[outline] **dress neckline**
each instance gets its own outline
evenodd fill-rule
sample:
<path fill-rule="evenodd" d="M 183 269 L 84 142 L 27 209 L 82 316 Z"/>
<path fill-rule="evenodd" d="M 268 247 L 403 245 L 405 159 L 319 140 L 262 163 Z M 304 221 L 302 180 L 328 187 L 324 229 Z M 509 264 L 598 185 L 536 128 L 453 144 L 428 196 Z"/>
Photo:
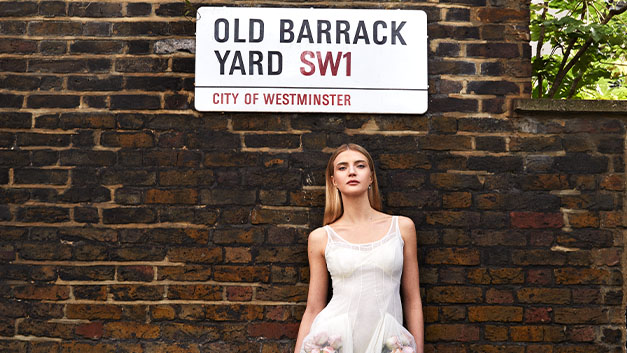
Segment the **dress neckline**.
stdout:
<path fill-rule="evenodd" d="M 372 245 L 382 241 L 388 237 L 389 235 L 393 233 L 394 226 L 395 220 L 397 216 L 392 216 L 391 219 L 390 225 L 387 232 L 381 238 L 374 241 L 363 243 L 354 243 L 349 241 L 345 239 L 336 232 L 330 225 L 326 225 L 336 236 L 344 242 L 353 246 Z"/>

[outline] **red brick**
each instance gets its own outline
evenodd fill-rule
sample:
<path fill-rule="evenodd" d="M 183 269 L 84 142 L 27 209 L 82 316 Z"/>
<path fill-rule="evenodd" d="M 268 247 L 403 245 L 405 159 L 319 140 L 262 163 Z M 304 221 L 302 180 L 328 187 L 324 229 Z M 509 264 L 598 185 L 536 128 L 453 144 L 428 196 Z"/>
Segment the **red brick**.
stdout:
<path fill-rule="evenodd" d="M 232 301 L 248 301 L 252 300 L 253 294 L 253 287 L 237 286 L 230 286 L 226 288 L 226 296 L 227 300 Z"/>
<path fill-rule="evenodd" d="M 255 282 L 259 281 L 264 282 L 268 282 L 270 278 L 270 269 L 266 266 L 214 266 L 214 279 L 218 281 L 233 282 Z"/>
<path fill-rule="evenodd" d="M 489 325 L 485 325 L 484 331 L 484 335 L 487 340 L 492 341 L 507 341 L 509 337 L 508 334 L 508 328 L 504 326 Z"/>
<path fill-rule="evenodd" d="M 512 227 L 519 228 L 559 228 L 563 227 L 563 217 L 561 213 L 553 213 L 531 212 L 510 212 L 510 218 Z"/>
<path fill-rule="evenodd" d="M 193 285 L 169 285 L 168 290 L 168 299 L 197 300 L 208 300 L 212 301 L 217 300 L 221 300 L 223 296 L 223 290 L 222 286 L 217 285 L 195 284 Z"/>
<path fill-rule="evenodd" d="M 478 341 L 480 336 L 480 328 L 477 326 L 462 324 L 432 324 L 425 327 L 425 342 L 450 341 L 467 342 Z"/>
<path fill-rule="evenodd" d="M 146 204 L 196 204 L 198 201 L 198 191 L 191 189 L 167 190 L 155 189 L 151 189 L 146 191 Z"/>
<path fill-rule="evenodd" d="M 523 314 L 523 307 L 507 306 L 472 306 L 468 308 L 468 314 L 470 322 L 487 322 L 491 321 L 502 322 L 522 322 Z"/>
<path fill-rule="evenodd" d="M 611 284 L 611 273 L 608 271 L 603 269 L 587 268 L 560 268 L 554 270 L 555 278 L 557 284 L 567 285 L 578 284 Z"/>
<path fill-rule="evenodd" d="M 64 300 L 69 299 L 70 288 L 69 286 L 47 285 L 22 285 L 13 287 L 15 298 L 21 299 L 38 300 Z"/>
<path fill-rule="evenodd" d="M 208 265 L 187 265 L 183 266 L 177 266 L 159 267 L 157 270 L 157 280 L 170 280 L 179 281 L 183 280 L 190 281 L 205 281 L 210 279 L 212 274 L 211 267 Z"/>
<path fill-rule="evenodd" d="M 228 305 L 206 305 L 206 319 L 216 321 L 242 321 L 261 320 L 263 317 L 263 306 L 259 305 L 247 305 L 232 304 Z"/>
<path fill-rule="evenodd" d="M 431 264 L 467 265 L 479 265 L 480 261 L 480 254 L 478 250 L 466 248 L 447 248 L 443 249 L 435 249 L 428 251 L 425 259 L 426 263 Z"/>
<path fill-rule="evenodd" d="M 67 318 L 72 319 L 104 320 L 118 320 L 122 318 L 122 307 L 117 305 L 102 305 L 80 304 L 67 304 L 66 311 Z"/>
<path fill-rule="evenodd" d="M 471 206 L 472 200 L 472 195 L 467 192 L 455 192 L 453 193 L 447 193 L 442 195 L 442 206 L 445 208 L 451 208 L 455 209 L 460 208 L 467 208 Z"/>
<path fill-rule="evenodd" d="M 104 331 L 104 327 L 102 322 L 92 322 L 77 326 L 75 330 L 76 334 L 84 337 L 90 339 L 100 339 L 103 335 Z"/>
<path fill-rule="evenodd" d="M 564 288 L 534 288 L 528 287 L 519 289 L 516 293 L 518 300 L 523 303 L 531 303 L 554 304 L 568 304 L 571 300 L 571 294 L 570 289 Z"/>
<path fill-rule="evenodd" d="M 480 222 L 480 214 L 476 212 L 464 211 L 433 211 L 427 213 L 426 218 L 427 224 L 432 225 L 450 227 L 455 227 L 470 228 L 478 226 Z"/>
<path fill-rule="evenodd" d="M 301 302 L 306 301 L 307 297 L 308 289 L 307 287 L 299 286 L 288 286 L 274 285 L 272 286 L 261 286 L 256 289 L 256 299 L 264 301 L 278 301 Z"/>
<path fill-rule="evenodd" d="M 465 321 L 466 317 L 466 310 L 464 306 L 459 306 L 456 305 L 452 306 L 442 306 L 442 321 L 447 322 L 461 321 Z"/>
<path fill-rule="evenodd" d="M 593 342 L 596 338 L 595 326 L 581 326 L 579 327 L 574 327 L 568 330 L 567 334 L 570 341 L 577 342 Z"/>
<path fill-rule="evenodd" d="M 471 345 L 470 348 L 469 353 L 524 353 L 524 347 L 516 345 Z"/>
<path fill-rule="evenodd" d="M 379 155 L 378 160 L 382 169 L 417 169 L 415 168 L 424 169 L 431 169 L 431 164 L 428 159 L 426 155 L 419 153 L 411 153 L 389 154 L 384 154 Z"/>
<path fill-rule="evenodd" d="M 224 250 L 225 257 L 224 259 L 226 263 L 248 263 L 252 261 L 252 256 L 251 249 L 247 247 L 225 247 Z"/>
<path fill-rule="evenodd" d="M 600 185 L 602 189 L 613 191 L 625 191 L 625 180 L 623 174 L 611 174 L 604 176 L 601 180 Z"/>
<path fill-rule="evenodd" d="M 477 287 L 455 286 L 448 286 L 444 287 L 438 287 L 428 288 L 427 290 L 426 303 L 480 303 L 483 299 L 483 292 L 481 288 Z"/>
<path fill-rule="evenodd" d="M 608 308 L 588 306 L 590 307 L 576 308 L 563 307 L 554 308 L 554 322 L 562 324 L 600 324 L 609 323 Z"/>
<path fill-rule="evenodd" d="M 252 337 L 257 337 L 260 339 L 295 339 L 298 333 L 299 323 L 283 323 L 263 322 L 258 323 L 253 323 L 249 324 L 248 329 L 248 334 Z"/>
<path fill-rule="evenodd" d="M 104 332 L 105 337 L 117 339 L 157 339 L 160 335 L 160 331 L 159 326 L 152 324 L 143 324 L 135 322 L 109 322 L 104 325 Z"/>
<path fill-rule="evenodd" d="M 575 213 L 568 213 L 567 216 L 569 225 L 574 228 L 589 228 L 591 227 L 598 228 L 600 221 L 599 217 L 597 214 L 590 212 L 579 212 Z"/>
<path fill-rule="evenodd" d="M 176 312 L 173 306 L 169 305 L 155 305 L 150 307 L 150 316 L 153 320 L 160 321 L 164 320 L 167 321 L 173 321 L 176 317 Z"/>
<path fill-rule="evenodd" d="M 221 332 L 214 326 L 208 326 L 204 324 L 197 324 L 168 322 L 163 324 L 161 327 L 162 340 L 171 341 L 192 342 L 197 341 L 206 342 L 215 341 L 221 338 Z"/>
<path fill-rule="evenodd" d="M 217 247 L 213 248 L 204 248 L 196 247 L 190 248 L 186 247 L 182 248 L 174 247 L 169 249 L 168 254 L 169 261 L 180 262 L 205 263 L 217 263 L 223 260 L 222 249 Z"/>
<path fill-rule="evenodd" d="M 141 352 L 148 353 L 200 353 L 200 344 L 186 343 L 175 343 L 177 344 L 169 343 L 160 342 L 156 343 L 148 343 L 144 344 L 144 350 Z"/>
<path fill-rule="evenodd" d="M 524 313 L 524 323 L 547 323 L 551 322 L 551 315 L 552 309 L 549 307 L 526 307 Z"/>
<path fill-rule="evenodd" d="M 553 274 L 552 270 L 548 269 L 529 269 L 527 272 L 527 283 L 531 284 L 544 285 L 549 284 L 553 282 Z"/>
<path fill-rule="evenodd" d="M 491 288 L 486 291 L 486 303 L 493 304 L 512 304 L 514 301 L 514 296 L 511 290 L 502 290 Z"/>

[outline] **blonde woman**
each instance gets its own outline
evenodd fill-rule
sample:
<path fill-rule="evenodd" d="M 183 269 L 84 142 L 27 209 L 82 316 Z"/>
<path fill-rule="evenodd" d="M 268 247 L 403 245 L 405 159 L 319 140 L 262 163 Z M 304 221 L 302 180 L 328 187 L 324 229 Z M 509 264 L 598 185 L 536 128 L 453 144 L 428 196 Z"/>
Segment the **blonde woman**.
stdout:
<path fill-rule="evenodd" d="M 308 252 L 310 271 L 310 279 L 307 305 L 301 323 L 294 353 L 423 353 L 423 317 L 419 286 L 415 224 L 408 218 L 381 213 L 381 201 L 373 161 L 370 155 L 363 147 L 353 144 L 346 144 L 339 147 L 331 156 L 326 169 L 326 199 L 324 219 L 324 226 L 313 231 L 308 238 Z M 327 305 L 328 272 L 332 280 L 333 296 Z"/>

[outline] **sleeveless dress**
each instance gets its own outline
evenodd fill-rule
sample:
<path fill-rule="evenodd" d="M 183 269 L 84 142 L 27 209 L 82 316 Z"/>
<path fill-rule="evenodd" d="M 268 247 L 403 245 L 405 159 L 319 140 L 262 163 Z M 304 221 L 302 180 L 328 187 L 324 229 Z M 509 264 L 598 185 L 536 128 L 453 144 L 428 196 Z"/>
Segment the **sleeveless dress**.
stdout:
<path fill-rule="evenodd" d="M 325 254 L 326 263 L 332 279 L 333 295 L 329 303 L 314 319 L 309 333 L 303 341 L 300 353 L 414 353 L 416 349 L 414 338 L 402 325 L 403 317 L 400 295 L 400 283 L 403 265 L 403 243 L 398 224 L 398 217 L 394 215 L 387 233 L 379 240 L 370 243 L 360 244 L 351 243 L 343 239 L 329 225 L 325 226 L 328 238 Z"/>

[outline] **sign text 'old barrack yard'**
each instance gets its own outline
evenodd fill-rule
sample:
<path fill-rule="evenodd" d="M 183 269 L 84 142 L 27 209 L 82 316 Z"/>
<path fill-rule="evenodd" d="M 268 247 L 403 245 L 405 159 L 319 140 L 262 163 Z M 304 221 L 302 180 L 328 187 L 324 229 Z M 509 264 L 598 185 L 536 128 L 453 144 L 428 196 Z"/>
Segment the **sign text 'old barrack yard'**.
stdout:
<path fill-rule="evenodd" d="M 423 114 L 427 109 L 427 18 L 423 11 L 411 10 L 276 8 L 226 7 L 200 7 L 197 13 L 196 46 L 196 71 L 195 108 L 200 111 L 318 112 L 389 113 Z"/>

